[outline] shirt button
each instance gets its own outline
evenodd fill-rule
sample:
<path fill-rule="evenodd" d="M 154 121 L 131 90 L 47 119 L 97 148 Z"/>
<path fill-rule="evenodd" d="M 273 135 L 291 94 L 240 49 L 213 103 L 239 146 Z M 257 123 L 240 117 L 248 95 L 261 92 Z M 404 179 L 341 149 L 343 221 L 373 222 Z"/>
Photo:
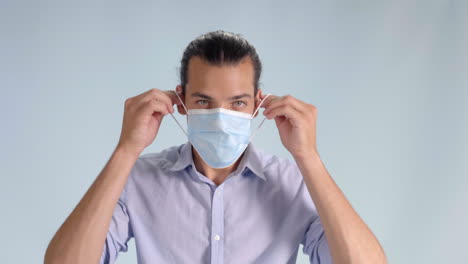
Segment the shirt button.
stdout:
<path fill-rule="evenodd" d="M 213 238 L 216 240 L 220 240 L 220 236 L 218 235 L 217 235 Z"/>

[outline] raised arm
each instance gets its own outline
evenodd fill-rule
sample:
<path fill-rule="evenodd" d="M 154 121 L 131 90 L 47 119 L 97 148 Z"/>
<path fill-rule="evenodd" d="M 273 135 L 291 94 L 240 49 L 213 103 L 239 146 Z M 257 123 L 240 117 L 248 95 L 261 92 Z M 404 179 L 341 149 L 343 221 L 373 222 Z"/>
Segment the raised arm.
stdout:
<path fill-rule="evenodd" d="M 269 119 L 274 119 L 278 128 L 282 143 L 294 158 L 301 172 L 310 195 L 315 205 L 328 242 L 328 247 L 334 263 L 367 263 L 378 264 L 387 262 L 384 252 L 377 239 L 362 219 L 352 207 L 325 168 L 319 156 L 316 146 L 316 126 L 317 110 L 315 106 L 307 104 L 289 95 L 287 96 L 270 96 L 266 99 L 264 115 Z"/>
<path fill-rule="evenodd" d="M 99 263 L 103 250 L 104 244 L 114 210 L 131 171 L 141 152 L 154 141 L 160 126 L 163 116 L 173 112 L 174 99 L 170 93 L 155 89 L 151 90 L 126 100 L 121 136 L 116 148 L 102 171 L 95 180 L 84 196 L 53 237 L 47 249 L 44 260 L 45 264 L 62 263 Z"/>

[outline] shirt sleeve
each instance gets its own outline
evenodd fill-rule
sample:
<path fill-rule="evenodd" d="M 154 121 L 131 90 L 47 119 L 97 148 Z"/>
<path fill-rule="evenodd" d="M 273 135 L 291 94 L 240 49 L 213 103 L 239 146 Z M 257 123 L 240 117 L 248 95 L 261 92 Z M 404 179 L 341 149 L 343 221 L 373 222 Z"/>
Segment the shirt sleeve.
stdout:
<path fill-rule="evenodd" d="M 124 197 L 125 193 L 125 189 L 124 189 L 115 207 L 112 218 L 106 238 L 103 250 L 100 261 L 100 264 L 107 264 L 114 263 L 118 256 L 119 252 L 127 252 L 128 248 L 127 244 L 129 240 L 133 237 L 133 233 L 127 208 Z"/>
<path fill-rule="evenodd" d="M 303 246 L 303 253 L 308 254 L 309 258 L 311 264 L 331 264 L 332 262 L 327 240 L 319 217 L 317 216 L 310 224 L 305 233 L 301 243 Z"/>

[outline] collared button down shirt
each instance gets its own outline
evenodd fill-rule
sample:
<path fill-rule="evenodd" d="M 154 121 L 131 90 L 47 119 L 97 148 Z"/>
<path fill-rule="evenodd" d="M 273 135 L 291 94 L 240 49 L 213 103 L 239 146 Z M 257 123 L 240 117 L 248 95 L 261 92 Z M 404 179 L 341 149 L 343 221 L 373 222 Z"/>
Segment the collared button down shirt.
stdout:
<path fill-rule="evenodd" d="M 309 255 L 310 263 L 318 264 L 331 263 L 329 248 L 320 219 L 297 165 L 292 161 L 269 154 L 257 149 L 251 142 L 247 147 L 237 168 L 219 186 L 196 170 L 192 157 L 192 145 L 188 142 L 179 146 L 171 147 L 160 152 L 141 155 L 133 166 L 126 184 L 116 205 L 105 241 L 100 263 L 114 263 L 120 252 L 128 251 L 127 242 L 134 237 L 138 263 L 209 263 L 214 264 L 255 263 L 296 263 L 299 245 L 303 244 L 303 252 Z"/>

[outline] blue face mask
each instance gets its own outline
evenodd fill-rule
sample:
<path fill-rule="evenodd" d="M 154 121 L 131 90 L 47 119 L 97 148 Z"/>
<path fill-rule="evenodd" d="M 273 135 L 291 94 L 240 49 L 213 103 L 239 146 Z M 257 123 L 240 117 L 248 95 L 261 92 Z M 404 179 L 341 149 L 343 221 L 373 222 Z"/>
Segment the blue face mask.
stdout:
<path fill-rule="evenodd" d="M 204 161 L 212 168 L 224 168 L 233 164 L 242 154 L 265 120 L 265 117 L 251 136 L 251 124 L 253 118 L 263 102 L 270 95 L 268 94 L 260 103 L 253 115 L 237 111 L 234 111 L 222 108 L 204 109 L 187 109 L 180 98 L 179 99 L 187 113 L 187 133 L 174 117 L 174 119 L 187 136 L 192 145 Z"/>

